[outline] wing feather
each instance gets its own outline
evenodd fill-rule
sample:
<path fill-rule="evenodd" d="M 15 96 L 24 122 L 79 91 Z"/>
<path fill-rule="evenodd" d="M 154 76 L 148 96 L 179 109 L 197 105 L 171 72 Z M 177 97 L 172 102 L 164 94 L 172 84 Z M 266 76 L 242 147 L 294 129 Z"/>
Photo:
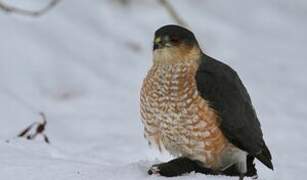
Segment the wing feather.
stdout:
<path fill-rule="evenodd" d="M 210 106 L 216 110 L 220 117 L 220 128 L 227 139 L 233 144 L 239 148 L 247 152 L 251 155 L 258 158 L 259 160 L 272 169 L 271 155 L 264 142 L 260 124 L 248 93 L 244 85 L 235 71 L 227 65 L 212 58 L 204 54 L 202 57 L 196 76 L 197 86 L 198 90 L 203 98 L 210 102 Z"/>

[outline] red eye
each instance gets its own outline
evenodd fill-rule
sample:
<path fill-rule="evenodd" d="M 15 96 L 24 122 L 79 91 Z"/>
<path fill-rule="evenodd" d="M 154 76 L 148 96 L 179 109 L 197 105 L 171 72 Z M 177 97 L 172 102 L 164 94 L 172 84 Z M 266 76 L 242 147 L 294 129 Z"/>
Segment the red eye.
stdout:
<path fill-rule="evenodd" d="M 171 37 L 170 36 L 170 41 L 174 43 L 178 43 L 179 42 L 179 38 L 175 36 Z"/>

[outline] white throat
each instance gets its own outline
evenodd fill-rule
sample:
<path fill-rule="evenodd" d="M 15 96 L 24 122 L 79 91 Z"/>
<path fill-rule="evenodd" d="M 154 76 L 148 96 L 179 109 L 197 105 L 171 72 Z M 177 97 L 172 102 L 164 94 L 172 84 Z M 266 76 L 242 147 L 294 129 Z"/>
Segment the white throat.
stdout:
<path fill-rule="evenodd" d="M 176 64 L 181 63 L 179 64 L 186 63 L 194 63 L 199 61 L 201 54 L 201 50 L 196 46 L 188 48 L 184 46 L 180 46 L 178 47 L 168 47 L 160 49 L 154 50 L 153 53 L 153 60 L 154 64 Z"/>

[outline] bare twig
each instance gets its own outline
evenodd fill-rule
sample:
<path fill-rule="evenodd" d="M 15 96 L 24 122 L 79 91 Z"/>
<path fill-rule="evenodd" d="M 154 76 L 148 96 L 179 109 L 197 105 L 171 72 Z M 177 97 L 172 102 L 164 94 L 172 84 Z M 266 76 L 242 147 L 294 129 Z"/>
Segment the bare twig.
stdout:
<path fill-rule="evenodd" d="M 29 10 L 23 9 L 5 4 L 4 2 L 0 1 L 0 9 L 1 9 L 9 13 L 14 13 L 27 16 L 38 17 L 44 14 L 50 10 L 57 5 L 60 1 L 61 0 L 51 0 L 45 7 L 39 10 Z"/>
<path fill-rule="evenodd" d="M 22 137 L 26 135 L 32 128 L 36 123 L 33 123 L 30 125 L 18 134 L 18 137 Z"/>
<path fill-rule="evenodd" d="M 42 122 L 38 121 L 33 123 L 26 128 L 18 134 L 18 137 L 24 137 L 29 140 L 32 140 L 36 138 L 38 134 L 39 135 L 42 135 L 44 139 L 45 142 L 49 144 L 50 143 L 49 139 L 45 133 L 44 132 L 45 128 L 47 124 L 47 122 L 45 114 L 42 112 L 40 112 L 40 115 L 42 119 Z M 33 129 L 33 128 L 36 124 L 36 128 L 34 133 L 29 132 Z"/>
<path fill-rule="evenodd" d="M 165 7 L 169 14 L 176 22 L 177 23 L 180 25 L 187 27 L 188 27 L 188 24 L 181 18 L 180 17 L 176 11 L 173 7 L 168 0 L 159 0 L 160 4 Z"/>

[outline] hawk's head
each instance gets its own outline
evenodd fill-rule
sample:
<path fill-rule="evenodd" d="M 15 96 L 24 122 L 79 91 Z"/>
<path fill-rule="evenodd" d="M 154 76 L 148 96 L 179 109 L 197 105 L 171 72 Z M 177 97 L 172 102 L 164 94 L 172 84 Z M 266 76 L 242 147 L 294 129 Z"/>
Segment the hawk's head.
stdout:
<path fill-rule="evenodd" d="M 153 44 L 154 62 L 161 63 L 178 63 L 188 61 L 194 61 L 199 59 L 201 52 L 197 41 L 193 33 L 187 29 L 176 25 L 167 25 L 158 29 L 155 33 L 154 42 Z"/>

